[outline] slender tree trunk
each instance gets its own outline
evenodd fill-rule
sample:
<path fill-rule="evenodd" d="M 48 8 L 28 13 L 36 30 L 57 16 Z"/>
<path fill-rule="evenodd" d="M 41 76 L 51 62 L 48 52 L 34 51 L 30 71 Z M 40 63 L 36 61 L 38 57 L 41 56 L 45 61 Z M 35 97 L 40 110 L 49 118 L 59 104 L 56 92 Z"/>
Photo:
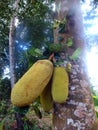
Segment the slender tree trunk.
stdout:
<path fill-rule="evenodd" d="M 12 18 L 11 19 L 10 27 L 9 38 L 9 49 L 10 63 L 10 73 L 11 83 L 11 87 L 13 87 L 15 82 L 15 70 L 14 72 L 15 68 L 15 63 L 14 50 L 14 34 L 15 26 L 14 28 L 15 21 L 15 17 L 14 17 Z"/>
<path fill-rule="evenodd" d="M 12 17 L 11 20 L 10 26 L 9 37 L 9 50 L 10 64 L 10 71 L 11 83 L 11 87 L 12 89 L 15 83 L 16 78 L 15 75 L 15 57 L 14 52 L 15 48 L 14 41 L 15 27 L 15 21 L 17 16 L 17 12 L 19 7 L 19 4 L 20 0 L 16 0 L 13 6 L 13 8 L 15 11 L 15 12 Z M 17 122 L 17 130 L 23 130 L 23 122 L 22 117 L 17 111 L 15 115 Z M 16 130 L 16 128 L 14 129 Z"/>
<path fill-rule="evenodd" d="M 62 45 L 65 46 L 67 46 L 63 44 L 65 43 L 67 38 L 70 37 L 72 38 L 74 43 L 72 48 L 70 48 L 66 47 L 65 51 L 63 50 L 60 54 L 62 60 L 63 58 L 64 63 L 60 65 L 66 67 L 66 62 L 70 62 L 72 66 L 72 69 L 70 73 L 69 74 L 69 93 L 68 100 L 64 102 L 66 103 L 61 104 L 57 103 L 54 103 L 53 120 L 53 130 L 95 130 L 93 129 L 93 125 L 95 122 L 96 118 L 94 108 L 94 106 L 90 90 L 90 86 L 86 72 L 84 60 L 85 60 L 84 55 L 85 57 L 85 43 L 83 29 L 82 19 L 81 15 L 80 4 L 79 0 L 56 0 L 56 4 L 58 8 L 58 3 L 60 7 L 61 6 L 57 16 L 58 20 L 60 20 L 62 21 L 66 16 L 67 20 L 67 25 L 68 31 L 63 34 L 58 34 L 56 31 L 58 31 L 57 28 L 54 33 L 54 34 L 58 35 L 58 37 L 61 36 L 65 39 L 62 41 Z M 79 60 L 71 60 L 67 57 L 70 56 L 75 50 L 75 49 L 79 48 L 79 46 L 82 50 L 81 56 L 77 59 Z M 57 41 L 57 36 L 55 38 L 54 41 Z M 97 129 L 98 128 L 94 129 L 97 130 Z"/>
<path fill-rule="evenodd" d="M 16 0 L 13 6 L 13 7 L 15 11 L 15 12 L 12 17 L 11 20 L 10 24 L 9 37 L 9 52 L 10 66 L 10 71 L 11 83 L 11 87 L 13 87 L 15 82 L 15 62 L 14 49 L 15 48 L 14 44 L 14 40 L 15 26 L 15 21 L 18 9 L 18 5 L 20 0 Z"/>

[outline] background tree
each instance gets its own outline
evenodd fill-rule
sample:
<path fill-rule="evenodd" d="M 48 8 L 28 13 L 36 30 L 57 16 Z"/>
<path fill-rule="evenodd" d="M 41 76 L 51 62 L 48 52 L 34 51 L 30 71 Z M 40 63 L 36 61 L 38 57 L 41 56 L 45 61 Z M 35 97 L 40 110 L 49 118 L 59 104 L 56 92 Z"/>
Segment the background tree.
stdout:
<path fill-rule="evenodd" d="M 10 27 L 9 34 L 9 53 L 10 65 L 10 69 L 11 83 L 11 87 L 13 87 L 15 82 L 15 77 L 16 79 L 15 74 L 15 63 L 14 50 L 15 46 L 14 45 L 14 40 L 15 26 L 15 21 L 17 16 L 17 12 L 19 7 L 19 4 L 20 0 L 16 0 L 14 4 L 13 5 L 13 10 L 15 11 L 12 16 L 11 19 Z"/>

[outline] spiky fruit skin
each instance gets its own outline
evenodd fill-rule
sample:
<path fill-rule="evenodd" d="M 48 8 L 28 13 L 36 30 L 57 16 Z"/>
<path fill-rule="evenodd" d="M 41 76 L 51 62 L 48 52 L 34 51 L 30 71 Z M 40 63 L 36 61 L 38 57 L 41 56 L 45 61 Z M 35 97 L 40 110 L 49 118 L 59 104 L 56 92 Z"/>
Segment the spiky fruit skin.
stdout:
<path fill-rule="evenodd" d="M 69 82 L 68 75 L 64 67 L 55 67 L 54 69 L 52 81 L 52 96 L 54 101 L 58 103 L 64 103 L 66 100 L 68 96 L 68 86 Z"/>
<path fill-rule="evenodd" d="M 16 106 L 21 107 L 31 104 L 42 92 L 48 83 L 52 75 L 53 69 L 53 65 L 51 61 L 47 60 L 38 60 L 38 61 L 33 64 L 33 65 L 22 77 L 15 85 L 12 90 L 11 95 L 11 100 L 12 104 Z"/>
<path fill-rule="evenodd" d="M 51 91 L 51 79 L 43 91 L 40 96 L 40 102 L 42 106 L 44 111 L 47 112 L 49 112 L 53 107 L 53 101 Z"/>

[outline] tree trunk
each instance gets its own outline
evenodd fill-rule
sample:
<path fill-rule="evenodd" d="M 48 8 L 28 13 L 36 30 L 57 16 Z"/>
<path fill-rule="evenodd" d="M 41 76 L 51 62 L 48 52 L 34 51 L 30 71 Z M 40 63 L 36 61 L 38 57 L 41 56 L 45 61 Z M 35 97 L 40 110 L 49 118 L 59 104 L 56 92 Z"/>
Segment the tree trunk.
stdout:
<path fill-rule="evenodd" d="M 16 0 L 13 6 L 13 7 L 15 11 L 15 12 L 12 17 L 11 20 L 10 24 L 9 37 L 9 52 L 10 66 L 10 75 L 11 83 L 11 87 L 13 87 L 15 82 L 15 62 L 14 49 L 15 48 L 14 45 L 14 40 L 15 26 L 15 20 L 17 13 L 18 9 L 18 5 L 20 0 Z"/>
<path fill-rule="evenodd" d="M 53 41 L 57 41 L 57 34 L 59 38 L 59 36 L 61 36 L 65 39 L 62 41 L 62 45 L 67 48 L 61 52 L 60 55 L 61 59 L 63 59 L 64 63 L 60 65 L 65 67 L 67 62 L 70 62 L 72 66 L 72 69 L 70 73 L 69 74 L 69 95 L 67 101 L 64 101 L 66 102 L 61 104 L 57 103 L 54 103 L 53 118 L 53 130 L 95 130 L 93 129 L 93 125 L 95 122 L 96 118 L 95 113 L 94 106 L 90 90 L 90 86 L 88 78 L 86 73 L 86 68 L 84 60 L 85 60 L 85 43 L 83 30 L 82 17 L 80 8 L 80 4 L 79 0 L 56 0 L 56 4 L 58 8 L 58 3 L 60 7 L 61 6 L 59 13 L 58 11 L 57 19 L 62 21 L 66 16 L 67 20 L 67 33 L 65 30 L 65 33 L 61 34 L 59 34 L 55 31 L 59 31 L 56 29 L 54 32 L 55 35 L 56 33 L 56 40 Z M 82 50 L 82 52 L 80 56 L 77 60 L 72 60 L 67 57 L 72 55 L 72 54 L 77 48 L 81 48 Z M 73 43 L 74 42 L 72 47 L 66 47 L 65 42 L 68 37 L 70 37 L 73 39 Z M 97 130 L 97 129 L 98 128 L 94 129 Z"/>
<path fill-rule="evenodd" d="M 12 18 L 11 19 L 10 27 L 9 38 L 9 50 L 10 64 L 10 75 L 11 83 L 11 87 L 13 87 L 15 82 L 15 70 L 14 72 L 15 68 L 15 61 L 14 57 L 15 59 L 14 54 L 14 32 L 15 28 L 14 25 L 15 21 L 15 17 L 14 17 Z"/>
<path fill-rule="evenodd" d="M 15 12 L 12 17 L 11 20 L 9 34 L 9 50 L 10 64 L 10 73 L 11 83 L 11 87 L 12 89 L 15 83 L 16 78 L 15 73 L 15 61 L 14 48 L 15 50 L 14 41 L 15 27 L 15 20 L 17 15 L 18 7 L 19 9 L 19 4 L 20 0 L 16 0 L 13 6 L 13 8 L 15 11 Z M 18 113 L 15 114 L 15 115 L 17 122 L 17 130 L 23 130 L 23 123 L 21 115 Z"/>

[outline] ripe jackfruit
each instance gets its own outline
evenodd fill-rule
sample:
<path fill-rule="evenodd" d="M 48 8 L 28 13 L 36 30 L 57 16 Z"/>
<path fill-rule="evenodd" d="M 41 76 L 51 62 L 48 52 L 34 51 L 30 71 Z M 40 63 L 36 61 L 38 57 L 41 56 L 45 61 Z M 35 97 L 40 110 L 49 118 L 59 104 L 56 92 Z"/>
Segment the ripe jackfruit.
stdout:
<path fill-rule="evenodd" d="M 31 104 L 42 92 L 48 83 L 52 75 L 53 69 L 53 65 L 51 61 L 47 60 L 38 60 L 23 76 L 15 85 L 12 90 L 11 95 L 11 100 L 12 104 L 13 104 L 19 107 L 25 106 Z"/>
<path fill-rule="evenodd" d="M 43 91 L 40 96 L 40 102 L 43 108 L 43 110 L 47 112 L 51 110 L 53 106 L 53 101 L 51 93 L 51 79 Z"/>
<path fill-rule="evenodd" d="M 68 96 L 68 84 L 69 82 L 68 75 L 64 67 L 55 67 L 54 69 L 52 83 L 52 96 L 54 101 L 58 103 L 64 103 L 66 100 Z"/>

